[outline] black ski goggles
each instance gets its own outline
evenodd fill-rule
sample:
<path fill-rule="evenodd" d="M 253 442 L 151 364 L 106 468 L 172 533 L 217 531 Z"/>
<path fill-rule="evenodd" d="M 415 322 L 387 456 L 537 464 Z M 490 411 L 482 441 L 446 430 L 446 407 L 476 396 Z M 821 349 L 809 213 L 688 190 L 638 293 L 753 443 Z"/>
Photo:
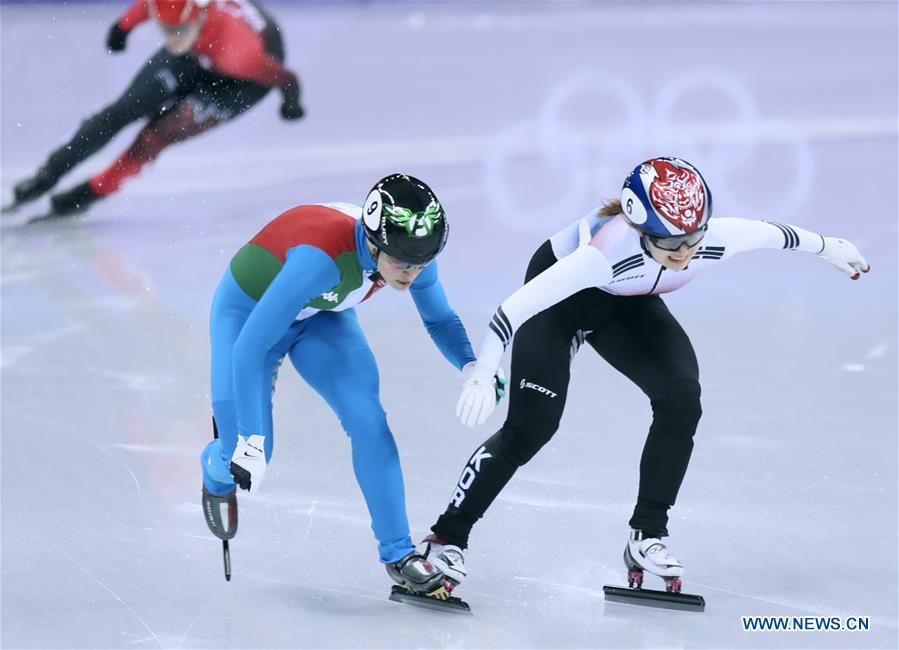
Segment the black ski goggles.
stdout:
<path fill-rule="evenodd" d="M 648 240 L 657 248 L 668 251 L 678 251 L 685 243 L 688 247 L 692 247 L 699 243 L 704 237 L 708 226 L 707 224 L 696 231 L 682 235 L 662 237 L 653 235 L 646 233 Z"/>

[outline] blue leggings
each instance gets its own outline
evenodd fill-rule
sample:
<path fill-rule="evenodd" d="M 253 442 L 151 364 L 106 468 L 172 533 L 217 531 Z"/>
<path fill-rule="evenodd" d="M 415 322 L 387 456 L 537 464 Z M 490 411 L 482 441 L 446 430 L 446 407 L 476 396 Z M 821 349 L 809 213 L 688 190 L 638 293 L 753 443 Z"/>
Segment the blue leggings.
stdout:
<path fill-rule="evenodd" d="M 336 414 L 351 441 L 354 472 L 370 513 L 374 535 L 378 541 L 380 560 L 385 563 L 399 560 L 413 549 L 405 507 L 404 485 L 398 452 L 379 398 L 379 376 L 374 357 L 358 322 L 354 309 L 336 312 L 324 311 L 302 321 L 296 321 L 268 354 L 266 366 L 272 368 L 272 388 L 264 411 L 271 417 L 271 397 L 281 361 L 287 354 L 300 375 L 329 405 Z M 222 479 L 236 444 L 238 428 L 234 401 L 233 348 L 243 326 L 256 303 L 239 288 L 229 269 L 220 284 L 213 299 L 210 324 L 211 349 L 211 390 L 214 414 L 220 437 L 219 454 L 212 454 L 216 467 L 212 474 Z M 265 443 L 266 459 L 271 459 L 273 436 L 268 435 Z M 211 480 L 204 475 L 208 487 Z"/>

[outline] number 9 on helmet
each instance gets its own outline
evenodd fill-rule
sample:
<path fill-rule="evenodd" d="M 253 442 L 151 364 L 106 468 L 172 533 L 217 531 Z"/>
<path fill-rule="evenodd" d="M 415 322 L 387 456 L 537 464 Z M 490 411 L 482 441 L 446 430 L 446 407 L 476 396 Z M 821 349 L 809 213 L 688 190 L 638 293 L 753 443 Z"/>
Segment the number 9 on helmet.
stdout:
<path fill-rule="evenodd" d="M 367 238 L 379 250 L 399 261 L 416 265 L 425 264 L 441 252 L 447 242 L 448 226 L 444 210 L 433 191 L 423 182 L 409 175 L 398 173 L 382 178 L 370 191 L 363 206 L 362 220 Z"/>

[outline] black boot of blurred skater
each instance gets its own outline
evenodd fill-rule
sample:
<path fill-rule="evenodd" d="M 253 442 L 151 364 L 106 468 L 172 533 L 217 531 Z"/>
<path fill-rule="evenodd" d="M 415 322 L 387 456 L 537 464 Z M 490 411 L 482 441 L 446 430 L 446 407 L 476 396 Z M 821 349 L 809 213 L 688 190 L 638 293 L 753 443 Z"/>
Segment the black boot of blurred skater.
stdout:
<path fill-rule="evenodd" d="M 71 188 L 71 189 L 51 196 L 50 201 L 52 209 L 50 216 L 67 216 L 77 214 L 86 211 L 90 206 L 101 198 L 101 197 L 94 193 L 88 181 Z"/>
<path fill-rule="evenodd" d="M 37 199 L 55 186 L 59 180 L 59 176 L 53 173 L 46 167 L 41 167 L 34 175 L 21 181 L 14 186 L 12 191 L 13 197 L 13 202 L 3 208 L 3 212 L 9 212 L 14 210 L 23 204 Z"/>

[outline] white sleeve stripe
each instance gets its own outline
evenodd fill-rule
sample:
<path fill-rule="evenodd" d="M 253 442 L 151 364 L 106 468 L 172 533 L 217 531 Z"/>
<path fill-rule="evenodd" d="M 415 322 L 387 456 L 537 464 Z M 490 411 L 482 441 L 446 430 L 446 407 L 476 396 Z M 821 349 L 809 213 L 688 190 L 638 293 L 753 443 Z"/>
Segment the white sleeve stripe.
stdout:
<path fill-rule="evenodd" d="M 777 223 L 772 221 L 751 220 L 728 217 L 712 218 L 710 230 L 727 248 L 726 257 L 743 252 L 758 249 L 786 249 L 814 253 L 820 252 L 821 244 L 821 236 L 817 233 L 794 225 Z"/>
<path fill-rule="evenodd" d="M 794 249 L 798 247 L 800 242 L 799 237 L 795 230 L 789 225 L 772 222 L 767 222 L 780 229 L 784 236 L 785 241 L 783 248 L 786 249 Z"/>
<path fill-rule="evenodd" d="M 697 259 L 722 259 L 725 252 L 725 246 L 707 246 L 705 247 L 701 247 L 696 253 L 694 257 Z"/>
<path fill-rule="evenodd" d="M 622 260 L 612 265 L 613 273 L 617 273 L 618 270 L 624 266 L 627 266 L 636 261 L 642 261 L 643 254 L 641 253 L 629 257 Z"/>
<path fill-rule="evenodd" d="M 479 365 L 483 363 L 485 368 L 495 371 L 501 362 L 502 356 L 514 330 L 513 324 L 519 327 L 533 316 L 551 307 L 581 290 L 592 287 L 602 287 L 612 279 L 611 266 L 603 253 L 591 245 L 581 247 L 568 256 L 556 262 L 526 283 L 503 301 L 491 320 L 477 357 Z"/>
<path fill-rule="evenodd" d="M 489 325 L 489 326 L 500 339 L 506 348 L 512 337 L 513 332 L 511 326 L 508 321 L 502 313 L 500 308 L 494 315 Z"/>
<path fill-rule="evenodd" d="M 783 226 L 787 231 L 790 236 L 790 244 L 789 248 L 792 249 L 796 248 L 799 244 L 799 239 L 798 235 L 794 229 L 790 226 L 784 223 Z"/>
<path fill-rule="evenodd" d="M 789 241 L 788 236 L 783 227 L 779 224 L 772 222 L 768 222 L 769 224 L 774 226 L 780 230 L 784 238 L 784 244 L 782 248 L 787 248 Z"/>
<path fill-rule="evenodd" d="M 496 315 L 500 320 L 505 327 L 511 337 L 513 330 L 509 320 L 506 315 L 501 306 L 497 310 Z"/>
<path fill-rule="evenodd" d="M 500 341 L 504 350 L 508 345 L 508 341 L 500 330 L 492 320 L 489 324 L 489 328 L 497 337 Z"/>
<path fill-rule="evenodd" d="M 772 222 L 768 222 L 772 225 L 779 229 L 784 237 L 784 243 L 783 247 L 784 249 L 788 248 L 789 242 L 789 237 L 784 228 L 780 224 Z"/>
<path fill-rule="evenodd" d="M 623 266 L 613 267 L 613 277 L 617 277 L 635 268 L 641 267 L 644 263 L 642 257 L 636 259 L 629 263 Z"/>

